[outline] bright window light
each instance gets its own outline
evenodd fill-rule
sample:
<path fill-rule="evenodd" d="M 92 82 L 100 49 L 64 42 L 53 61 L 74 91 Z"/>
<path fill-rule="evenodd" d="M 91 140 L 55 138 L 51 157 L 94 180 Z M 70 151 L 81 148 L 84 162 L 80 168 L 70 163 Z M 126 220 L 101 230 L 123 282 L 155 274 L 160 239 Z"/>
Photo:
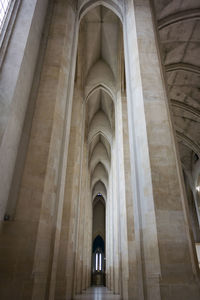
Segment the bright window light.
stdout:
<path fill-rule="evenodd" d="M 0 0 L 0 33 L 1 33 L 4 23 L 6 19 L 9 8 L 10 5 L 12 0 Z"/>
<path fill-rule="evenodd" d="M 96 253 L 96 272 L 98 269 L 98 253 Z"/>
<path fill-rule="evenodd" d="M 196 189 L 199 193 L 200 191 L 200 186 L 197 186 Z"/>
<path fill-rule="evenodd" d="M 102 254 L 100 252 L 99 257 L 99 268 L 100 272 L 102 269 L 101 265 L 102 259 Z"/>

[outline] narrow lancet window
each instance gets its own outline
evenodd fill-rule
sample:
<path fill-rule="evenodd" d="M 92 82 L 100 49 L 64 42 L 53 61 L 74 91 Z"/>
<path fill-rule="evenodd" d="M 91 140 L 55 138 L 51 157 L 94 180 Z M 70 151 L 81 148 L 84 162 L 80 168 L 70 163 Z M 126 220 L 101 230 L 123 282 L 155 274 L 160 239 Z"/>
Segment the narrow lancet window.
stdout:
<path fill-rule="evenodd" d="M 0 33 L 2 32 L 3 26 L 5 22 L 9 9 L 11 2 L 15 0 L 0 0 Z"/>
<path fill-rule="evenodd" d="M 99 271 L 103 270 L 102 269 L 101 264 L 102 258 L 102 254 L 100 252 L 99 257 Z"/>
<path fill-rule="evenodd" d="M 98 269 L 98 253 L 96 253 L 96 272 Z"/>

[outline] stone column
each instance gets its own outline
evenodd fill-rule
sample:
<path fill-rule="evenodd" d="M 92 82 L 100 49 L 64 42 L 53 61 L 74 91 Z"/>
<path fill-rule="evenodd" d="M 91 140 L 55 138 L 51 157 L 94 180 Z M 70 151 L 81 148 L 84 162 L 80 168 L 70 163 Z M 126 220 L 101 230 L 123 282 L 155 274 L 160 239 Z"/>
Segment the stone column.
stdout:
<path fill-rule="evenodd" d="M 91 275 L 91 269 L 92 261 L 91 263 L 92 251 L 92 202 L 91 200 L 92 198 L 90 190 L 90 180 L 88 170 L 87 171 L 86 180 L 86 184 L 87 188 L 86 189 L 85 200 L 86 204 L 85 219 L 84 241 L 84 268 L 83 281 L 82 290 L 83 290 L 87 289 L 90 285 Z M 86 158 L 86 166 L 88 166 L 88 162 Z"/>
<path fill-rule="evenodd" d="M 137 256 L 134 222 L 134 212 L 133 203 L 134 199 L 133 194 L 131 190 L 130 171 L 130 165 L 129 142 L 127 120 L 127 104 L 126 97 L 119 92 L 118 99 L 116 107 L 116 123 L 117 151 L 117 161 L 116 163 L 118 167 L 118 187 L 119 209 L 120 241 L 121 263 L 121 280 L 122 292 L 121 292 L 123 299 L 138 299 L 138 280 L 139 282 L 138 273 L 138 264 L 141 262 Z"/>
<path fill-rule="evenodd" d="M 111 219 L 113 231 L 112 235 L 113 243 L 112 251 L 113 253 L 113 291 L 115 294 L 119 294 L 119 231 L 118 212 L 118 208 L 119 210 L 118 203 L 119 196 L 118 183 L 118 173 L 117 162 L 118 158 L 117 153 L 117 144 L 116 139 L 117 138 L 113 137 L 112 150 L 112 199 L 110 199 L 112 202 L 112 219 Z"/>
<path fill-rule="evenodd" d="M 82 271 L 77 270 L 79 274 L 80 278 L 79 282 L 80 286 L 80 291 L 82 292 L 86 287 L 85 280 L 86 276 L 87 260 L 87 256 L 88 254 L 90 258 L 91 256 L 91 251 L 87 252 L 87 237 L 89 233 L 88 228 L 88 223 L 92 224 L 92 218 L 88 219 L 88 211 L 90 211 L 92 204 L 91 197 L 87 198 L 88 192 L 89 189 L 90 191 L 90 185 L 88 182 L 88 158 L 88 146 L 86 142 L 86 140 L 83 146 L 83 160 L 82 164 L 81 183 L 82 183 L 81 190 L 81 201 L 83 206 L 82 215 L 82 223 L 80 223 L 80 229 L 79 227 L 80 237 L 80 242 L 81 264 L 81 269 Z M 92 246 L 92 244 L 91 243 L 90 246 L 90 250 Z"/>
<path fill-rule="evenodd" d="M 83 108 L 79 87 L 75 86 L 73 98 L 73 104 L 70 134 L 69 150 L 66 177 L 64 185 L 65 186 L 64 197 L 62 212 L 62 217 L 60 233 L 58 260 L 56 275 L 55 299 L 72 299 L 75 274 L 74 272 L 76 244 L 77 220 L 79 202 L 81 165 L 82 157 L 81 153 L 82 149 L 83 137 Z"/>
<path fill-rule="evenodd" d="M 107 191 L 106 208 L 106 246 L 105 250 L 106 256 L 106 285 L 109 290 L 110 288 L 110 214 L 110 200 L 109 202 L 110 196 L 110 189 L 109 187 Z"/>
<path fill-rule="evenodd" d="M 185 210 L 185 202 L 179 167 L 177 160 L 173 129 L 171 123 L 168 105 L 156 41 L 149 0 L 125 0 L 124 37 L 128 103 L 129 121 L 130 148 L 132 175 L 132 186 L 137 191 L 136 199 L 139 216 L 138 220 L 141 232 L 141 249 L 143 268 L 144 290 L 144 297 L 152 300 L 167 299 L 197 300 L 200 296 L 199 289 L 197 285 L 197 274 L 193 249 L 189 233 Z"/>
<path fill-rule="evenodd" d="M 135 195 L 131 188 L 131 173 L 130 160 L 129 141 L 128 124 L 127 103 L 127 99 L 125 95 L 122 95 L 122 109 L 123 131 L 123 158 L 124 162 L 125 196 L 126 211 L 127 225 L 127 235 L 128 257 L 128 291 L 129 299 L 135 299 L 140 298 L 138 299 L 143 299 L 142 283 L 141 268 L 142 270 L 141 261 L 141 255 L 138 250 L 137 232 L 136 225 L 136 212 L 135 208 L 133 204 L 135 201 Z"/>
<path fill-rule="evenodd" d="M 113 272 L 114 264 L 113 241 L 114 240 L 113 235 L 114 230 L 113 225 L 113 186 L 113 172 L 112 167 L 113 161 L 113 157 L 112 155 L 111 167 L 109 173 L 109 198 L 106 200 L 109 201 L 109 233 L 110 237 L 109 252 L 109 262 L 110 284 L 110 290 L 113 291 L 114 287 L 114 270 Z"/>
<path fill-rule="evenodd" d="M 7 258 L 3 256 L 12 266 L 9 270 L 9 276 L 4 278 L 4 287 L 8 283 L 7 291 L 2 298 L 17 299 L 45 299 L 49 296 L 50 276 L 52 270 L 53 248 L 55 237 L 55 230 L 57 218 L 58 205 L 61 200 L 60 187 L 60 176 L 62 168 L 62 163 L 63 155 L 67 153 L 67 149 L 68 143 L 65 143 L 66 147 L 65 152 L 63 152 L 63 137 L 68 141 L 71 112 L 71 84 L 73 84 L 73 80 L 75 57 L 74 53 L 76 52 L 74 47 L 76 38 L 75 29 L 76 29 L 75 22 L 76 12 L 70 1 L 59 0 L 55 2 L 44 59 L 38 91 L 29 144 L 26 157 L 25 164 L 14 221 L 4 225 L 2 243 L 7 238 L 7 244 L 10 251 L 7 251 Z"/>
<path fill-rule="evenodd" d="M 88 227 L 87 244 L 87 265 L 86 282 L 86 288 L 89 288 L 91 284 L 92 265 L 92 214 L 93 212 L 91 200 L 92 196 L 91 197 L 91 193 L 88 189 L 88 200 L 91 204 L 91 205 L 88 210 Z M 88 179 L 89 181 L 89 178 Z"/>
<path fill-rule="evenodd" d="M 45 20 L 45 16 L 47 11 L 48 1 L 30 0 L 21 2 L 12 30 L 9 27 L 7 32 L 12 31 L 6 51 L 1 67 L 0 82 L 0 163 L 0 220 L 3 221 L 5 212 L 13 219 L 13 212 L 15 209 L 16 195 L 18 192 L 18 178 L 14 182 L 15 186 L 12 186 L 13 175 L 16 167 L 16 161 L 19 155 L 18 150 L 23 129 L 23 125 L 30 97 L 34 75 L 38 61 L 38 55 L 41 55 L 40 49 Z M 17 171 L 19 179 L 21 174 L 18 166 Z M 9 202 L 9 194 L 12 190 L 12 197 Z M 45 24 L 45 31 L 49 30 L 47 24 Z"/>
<path fill-rule="evenodd" d="M 107 232 L 106 239 L 106 280 L 106 284 L 107 286 L 111 291 L 112 287 L 112 275 L 111 271 L 112 259 L 112 213 L 112 209 L 111 205 L 112 197 L 111 198 L 112 192 L 112 182 L 110 178 L 111 172 L 110 170 L 109 178 L 109 182 L 107 194 L 106 205 L 106 218 L 107 222 L 106 227 L 106 234 Z"/>
<path fill-rule="evenodd" d="M 82 141 L 81 149 L 82 153 L 81 167 L 80 176 L 80 183 L 79 198 L 80 198 L 79 202 L 79 206 L 77 216 L 77 220 L 78 224 L 77 228 L 76 245 L 75 268 L 75 270 L 74 294 L 80 294 L 82 291 L 83 274 L 83 270 L 84 246 L 84 234 L 86 229 L 84 225 L 85 225 L 85 212 L 87 204 L 85 197 L 86 197 L 87 193 L 87 187 L 86 182 L 87 184 L 88 165 L 87 161 L 88 149 L 86 142 Z M 84 134 L 84 126 L 81 127 L 83 128 L 82 135 L 83 139 L 84 139 L 85 135 Z"/>

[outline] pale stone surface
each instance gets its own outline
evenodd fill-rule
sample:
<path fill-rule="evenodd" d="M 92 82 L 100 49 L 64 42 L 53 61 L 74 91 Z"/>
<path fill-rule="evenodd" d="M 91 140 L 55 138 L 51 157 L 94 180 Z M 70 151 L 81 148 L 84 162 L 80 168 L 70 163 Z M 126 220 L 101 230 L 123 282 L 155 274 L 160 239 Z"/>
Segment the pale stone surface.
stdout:
<path fill-rule="evenodd" d="M 97 299 L 102 300 L 119 300 L 121 299 L 120 295 L 115 295 L 110 291 L 104 287 L 94 287 L 92 288 L 88 289 L 83 293 L 84 294 L 78 295 L 73 299 L 78 300 L 93 300 Z"/>
<path fill-rule="evenodd" d="M 198 258 L 199 266 L 200 268 L 200 244 L 198 243 L 196 243 L 197 256 Z"/>
<path fill-rule="evenodd" d="M 1 179 L 0 186 L 0 220 L 2 220 L 6 211 L 6 206 L 16 158 L 27 105 L 32 84 L 33 77 L 42 34 L 42 28 L 44 23 L 48 0 L 42 1 L 33 1 L 23 1 L 20 7 L 14 29 L 12 34 L 7 52 L 1 69 L 0 92 L 0 175 Z"/>
<path fill-rule="evenodd" d="M 200 238 L 200 198 L 196 186 L 200 184 L 199 173 L 200 168 L 199 155 L 199 65 L 198 61 L 199 47 L 199 7 L 197 1 L 156 1 L 142 0 L 52 0 L 45 25 L 46 31 L 45 41 L 35 76 L 39 81 L 33 87 L 27 114 L 26 112 L 46 9 L 48 1 L 24 1 L 18 16 L 0 78 L 2 101 L 0 115 L 0 157 L 2 177 L 1 184 L 0 208 L 2 219 L 8 202 L 8 212 L 12 212 L 12 220 L 1 223 L 0 252 L 0 298 L 20 300 L 41 299 L 57 300 L 86 299 L 104 299 L 145 300 L 196 300 L 200 298 L 199 271 L 197 257 Z M 98 234 L 105 241 L 105 267 L 106 285 L 111 291 L 105 289 L 84 291 L 90 286 L 93 267 L 92 244 Z M 18 157 L 22 161 L 13 172 L 25 115 L 31 117 L 30 121 L 25 122 Z M 178 152 L 174 135 L 178 137 L 181 161 Z M 166 79 L 162 69 L 163 61 L 167 72 Z M 169 102 L 167 98 L 165 83 L 169 88 Z M 20 22 L 27 25 L 20 32 Z M 174 126 L 171 119 L 170 108 L 173 113 Z M 181 172 L 181 162 L 184 170 L 184 179 Z M 10 188 L 12 176 L 14 186 Z"/>

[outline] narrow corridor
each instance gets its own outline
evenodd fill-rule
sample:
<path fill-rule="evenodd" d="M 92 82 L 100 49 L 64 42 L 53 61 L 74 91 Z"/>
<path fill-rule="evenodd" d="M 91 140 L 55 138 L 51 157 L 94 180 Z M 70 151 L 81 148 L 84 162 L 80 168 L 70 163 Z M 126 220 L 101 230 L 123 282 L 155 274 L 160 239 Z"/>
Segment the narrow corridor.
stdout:
<path fill-rule="evenodd" d="M 121 299 L 120 295 L 115 295 L 105 287 L 92 287 L 88 289 L 80 295 L 78 295 L 73 299 L 78 300 L 121 300 Z"/>

